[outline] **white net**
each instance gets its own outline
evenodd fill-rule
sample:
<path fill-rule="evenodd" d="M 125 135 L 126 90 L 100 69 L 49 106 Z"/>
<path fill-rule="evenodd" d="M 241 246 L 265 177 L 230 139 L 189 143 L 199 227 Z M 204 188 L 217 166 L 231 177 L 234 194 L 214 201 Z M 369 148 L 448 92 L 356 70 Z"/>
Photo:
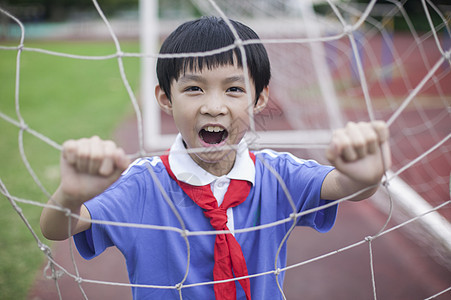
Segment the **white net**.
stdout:
<path fill-rule="evenodd" d="M 405 9 L 405 1 L 388 1 L 379 6 L 375 1 L 360 6 L 345 2 L 329 2 L 317 7 L 322 13 L 316 14 L 311 3 L 299 1 L 197 1 L 192 1 L 201 12 L 240 20 L 256 30 L 268 50 L 272 66 L 271 102 L 265 111 L 251 120 L 250 147 L 259 149 L 265 147 L 290 150 L 300 157 L 311 157 L 323 161 L 322 153 L 331 131 L 349 121 L 385 120 L 389 124 L 394 165 L 385 178 L 384 186 L 374 198 L 374 204 L 387 212 L 386 223 L 378 233 L 368 231 L 365 238 L 325 254 L 318 252 L 316 257 L 292 262 L 284 269 L 269 269 L 264 273 L 250 276 L 272 276 L 317 262 L 367 244 L 372 296 L 376 299 L 378 290 L 377 269 L 373 260 L 373 241 L 385 238 L 394 231 L 405 229 L 422 245 L 430 245 L 423 250 L 449 266 L 451 257 L 450 223 L 451 217 L 449 181 L 451 161 L 450 125 L 451 71 L 450 6 L 435 6 L 431 1 L 422 1 L 422 14 L 424 21 L 420 28 Z M 20 30 L 19 43 L 11 46 L 0 46 L 1 51 L 16 53 L 16 67 L 14 104 L 16 113 L 14 117 L 0 111 L 1 120 L 17 127 L 20 156 L 34 182 L 49 199 L 51 193 L 33 169 L 24 146 L 24 134 L 31 134 L 48 147 L 59 151 L 61 146 L 43 133 L 29 127 L 21 112 L 23 81 L 21 71 L 22 54 L 26 52 L 35 52 L 55 58 L 62 57 L 91 62 L 109 60 L 117 61 L 121 79 L 135 112 L 137 136 L 137 153 L 130 156 L 158 155 L 162 152 L 146 152 L 144 146 L 141 108 L 124 69 L 123 59 L 128 58 L 158 58 L 156 53 L 135 53 L 123 51 L 117 34 L 97 3 L 93 1 L 93 9 L 98 13 L 114 43 L 114 50 L 108 55 L 87 56 L 24 46 L 26 27 L 8 11 L 1 9 L 0 13 L 11 19 Z M 53 258 L 50 249 L 35 232 L 27 214 L 22 211 L 22 206 L 44 206 L 46 201 L 24 199 L 9 193 L 8 188 L 0 177 L 0 190 L 21 218 L 49 262 L 46 274 L 58 285 L 62 274 L 76 282 L 84 299 L 91 296 L 84 291 L 84 286 L 91 283 L 106 286 L 134 286 L 126 283 L 93 278 L 81 271 L 72 248 L 68 249 L 72 257 L 70 267 Z M 184 220 L 180 220 L 181 228 L 119 224 L 121 226 L 134 226 L 151 230 L 168 230 L 179 234 L 188 241 L 187 237 L 201 233 L 185 231 Z M 185 285 L 184 279 L 169 286 L 142 285 L 148 288 L 177 289 L 182 300 L 184 289 L 213 282 Z M 287 219 L 260 227 L 246 228 L 242 232 L 262 229 L 292 220 L 287 215 Z M 449 293 L 451 285 L 428 296 L 436 298 Z M 396 226 L 389 222 L 393 215 L 396 220 Z M 300 137 L 293 143 L 293 134 Z M 397 28 L 401 22 L 403 30 Z M 285 297 L 281 287 L 280 293 Z"/>

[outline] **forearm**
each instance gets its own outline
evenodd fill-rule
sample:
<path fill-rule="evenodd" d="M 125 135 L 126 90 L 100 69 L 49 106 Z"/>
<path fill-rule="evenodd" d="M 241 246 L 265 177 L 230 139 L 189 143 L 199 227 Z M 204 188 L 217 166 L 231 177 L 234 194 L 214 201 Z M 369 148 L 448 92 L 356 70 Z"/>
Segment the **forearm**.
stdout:
<path fill-rule="evenodd" d="M 67 214 L 69 213 L 77 215 L 81 215 L 83 206 L 82 204 L 71 204 L 63 195 L 59 188 L 48 202 L 49 206 L 45 206 L 41 214 L 40 223 L 42 233 L 47 239 L 54 240 L 64 240 L 81 231 L 81 226 L 83 222 L 80 222 L 78 218 L 72 217 Z M 63 209 L 62 211 L 53 207 L 57 206 Z"/>
<path fill-rule="evenodd" d="M 61 182 L 59 187 L 49 201 L 49 205 L 56 206 L 63 209 L 56 209 L 49 206 L 45 207 L 42 212 L 40 222 L 42 232 L 46 238 L 53 240 L 64 240 L 71 236 L 90 228 L 91 224 L 91 217 L 89 212 L 83 204 L 101 193 L 120 177 L 122 171 L 128 167 L 129 161 L 124 151 L 116 146 L 113 141 L 104 141 L 95 136 L 89 139 L 71 140 L 67 141 L 63 144 L 61 158 Z M 79 216 L 82 218 L 71 217 L 70 214 Z"/>
<path fill-rule="evenodd" d="M 347 197 L 351 197 L 346 200 L 354 201 L 358 201 L 366 199 L 372 196 L 377 190 L 380 184 L 380 179 L 375 178 L 372 183 L 358 181 L 347 176 L 337 170 L 334 170 L 327 175 L 321 191 L 321 198 L 328 200 L 336 200 L 341 199 Z"/>

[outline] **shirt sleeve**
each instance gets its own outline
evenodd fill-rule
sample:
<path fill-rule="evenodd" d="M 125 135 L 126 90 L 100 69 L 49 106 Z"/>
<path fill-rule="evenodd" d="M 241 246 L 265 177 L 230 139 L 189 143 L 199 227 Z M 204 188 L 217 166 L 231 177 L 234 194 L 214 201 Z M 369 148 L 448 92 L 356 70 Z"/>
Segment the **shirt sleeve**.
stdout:
<path fill-rule="evenodd" d="M 85 231 L 79 233 L 74 236 L 74 240 L 76 247 L 78 251 L 82 257 L 88 260 L 93 258 L 97 256 L 103 252 L 108 247 L 113 245 L 112 241 L 109 239 L 108 235 L 105 231 L 103 226 L 93 223 L 90 228 Z M 92 214 L 88 207 L 88 211 Z M 94 198 L 91 202 L 95 201 Z"/>
<path fill-rule="evenodd" d="M 325 178 L 334 168 L 330 166 L 322 165 L 313 160 L 301 160 L 288 156 L 286 164 L 290 174 L 288 181 L 291 187 L 290 191 L 293 197 L 298 213 L 302 213 L 331 203 L 332 201 L 321 199 L 321 189 Z M 330 230 L 335 223 L 338 205 L 332 205 L 325 208 L 307 214 L 303 214 L 298 217 L 297 226 L 308 226 L 320 232 L 326 232 Z"/>
<path fill-rule="evenodd" d="M 273 173 L 264 179 L 263 185 L 271 186 L 277 190 L 277 209 L 283 208 L 283 214 L 278 218 L 287 218 L 292 214 L 294 209 L 296 209 L 297 214 L 311 210 L 330 203 L 331 201 L 321 199 L 321 188 L 325 178 L 334 168 L 330 166 L 322 165 L 313 160 L 304 160 L 296 157 L 289 153 L 281 153 L 270 151 L 265 151 L 262 159 L 266 160 L 265 164 L 269 164 L 273 170 L 271 173 L 277 172 L 280 177 L 275 184 L 271 182 L 275 177 Z M 309 226 L 320 232 L 326 232 L 331 229 L 335 222 L 337 210 L 337 205 L 333 205 L 311 213 L 298 215 L 296 225 L 301 226 Z"/>
<path fill-rule="evenodd" d="M 99 255 L 107 248 L 114 245 L 121 249 L 125 249 L 124 242 L 132 240 L 136 231 L 132 228 L 116 225 L 119 223 L 138 223 L 141 221 L 142 213 L 146 191 L 145 188 L 145 176 L 141 176 L 141 172 L 147 172 L 145 168 L 141 168 L 141 170 L 133 170 L 127 174 L 120 177 L 119 180 L 100 195 L 88 201 L 84 204 L 90 213 L 92 222 L 91 228 L 74 236 L 74 242 L 81 256 L 87 259 L 91 259 Z"/>
<path fill-rule="evenodd" d="M 309 180 L 306 185 L 309 193 L 305 201 L 301 201 L 298 211 L 300 213 L 323 206 L 328 205 L 328 206 L 317 211 L 300 216 L 297 223 L 298 226 L 308 226 L 313 228 L 319 232 L 326 232 L 330 230 L 335 223 L 337 214 L 338 204 L 329 205 L 334 201 L 321 199 L 321 188 L 325 178 L 333 169 L 332 167 L 319 165 L 314 167 L 316 175 Z"/>

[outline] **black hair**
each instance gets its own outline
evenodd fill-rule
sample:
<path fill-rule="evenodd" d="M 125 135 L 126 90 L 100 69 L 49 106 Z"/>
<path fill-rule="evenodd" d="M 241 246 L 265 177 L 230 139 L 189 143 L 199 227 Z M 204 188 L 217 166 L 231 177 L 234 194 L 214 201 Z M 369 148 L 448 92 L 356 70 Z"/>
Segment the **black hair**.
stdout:
<path fill-rule="evenodd" d="M 234 35 L 226 23 L 222 18 L 214 17 L 202 17 L 202 18 L 184 23 L 169 35 L 162 45 L 160 50 L 160 54 L 177 54 L 184 53 L 203 52 L 213 50 L 235 44 L 235 40 Z M 241 51 L 237 46 L 231 50 L 217 54 L 207 56 L 175 58 L 159 58 L 157 62 L 157 74 L 159 83 L 162 89 L 171 100 L 171 94 L 170 87 L 172 80 L 176 80 L 187 70 L 194 71 L 198 69 L 201 70 L 205 67 L 211 69 L 220 66 L 234 64 L 234 57 L 236 57 L 237 65 L 242 67 Z M 264 87 L 268 86 L 270 78 L 270 62 L 265 47 L 260 43 L 253 44 L 245 45 L 244 44 L 248 68 L 255 85 L 257 100 Z M 230 20 L 241 40 L 259 39 L 259 36 L 249 27 L 237 21 Z"/>

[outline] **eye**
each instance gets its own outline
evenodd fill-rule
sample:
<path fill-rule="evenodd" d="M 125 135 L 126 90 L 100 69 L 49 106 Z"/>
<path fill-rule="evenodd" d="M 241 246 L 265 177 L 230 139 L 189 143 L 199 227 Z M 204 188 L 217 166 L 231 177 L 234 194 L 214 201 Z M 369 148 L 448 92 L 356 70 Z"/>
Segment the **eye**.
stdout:
<path fill-rule="evenodd" d="M 190 86 L 186 88 L 185 87 L 184 92 L 191 93 L 198 93 L 202 92 L 202 89 L 200 87 L 196 86 Z"/>
<path fill-rule="evenodd" d="M 245 90 L 243 88 L 239 87 L 231 87 L 227 89 L 227 92 L 232 93 L 245 93 Z"/>

